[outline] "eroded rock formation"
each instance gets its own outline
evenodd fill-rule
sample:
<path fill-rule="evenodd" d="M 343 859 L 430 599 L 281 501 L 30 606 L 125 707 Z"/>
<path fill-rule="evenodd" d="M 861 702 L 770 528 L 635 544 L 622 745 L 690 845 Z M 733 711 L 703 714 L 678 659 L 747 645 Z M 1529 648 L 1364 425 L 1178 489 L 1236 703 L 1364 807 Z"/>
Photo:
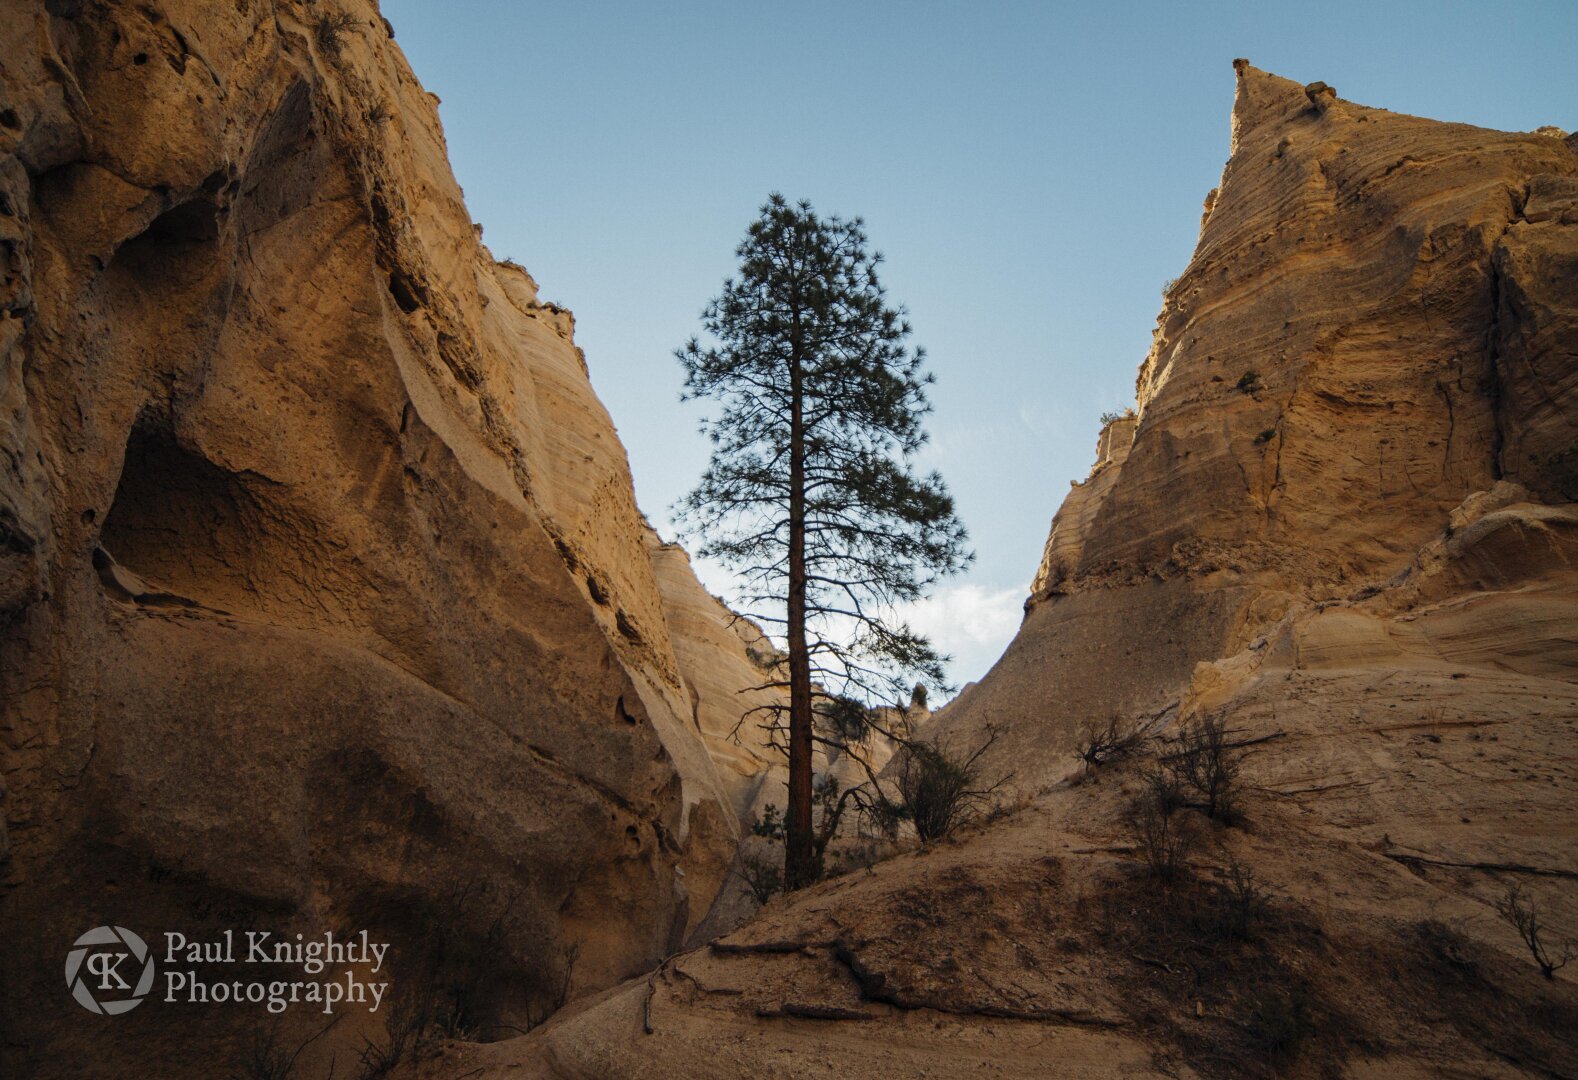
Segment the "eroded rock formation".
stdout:
<path fill-rule="evenodd" d="M 498 959 L 476 986 L 476 1020 L 524 1027 L 564 997 L 650 968 L 704 916 L 737 841 L 736 811 L 757 759 L 719 740 L 734 693 L 760 678 L 725 611 L 688 607 L 700 590 L 682 557 L 654 543 L 635 505 L 625 454 L 589 382 L 569 313 L 540 299 L 527 271 L 488 254 L 447 165 L 435 100 L 417 83 L 374 4 L 6 1 L 0 31 L 0 747 L 5 773 L 0 833 L 0 1072 L 17 1075 L 204 1075 L 258 1018 L 214 1009 L 199 1022 L 146 1007 L 113 1032 L 84 1028 L 57 990 L 63 951 L 82 930 L 111 921 L 152 935 L 164 930 L 371 928 L 413 957 L 436 926 Z"/>
<path fill-rule="evenodd" d="M 1578 146 L 1557 131 L 1513 135 L 1403 116 L 1346 102 L 1322 82 L 1303 87 L 1238 62 L 1231 159 L 1207 206 L 1196 256 L 1170 291 L 1139 378 L 1138 414 L 1103 431 L 1096 468 L 1058 511 L 1020 633 L 993 671 L 935 718 L 957 746 L 996 729 L 989 769 L 1013 773 L 1018 797 L 981 826 L 772 904 L 740 931 L 565 1011 L 528 1037 L 488 1047 L 455 1047 L 415 1072 L 434 1077 L 700 1076 L 1555 1075 L 1578 1056 L 1578 992 L 1568 974 L 1546 981 L 1495 906 L 1515 884 L 1540 905 L 1551 941 L 1578 936 L 1578 765 L 1578 516 L 1573 468 L 1578 419 Z M 1165 750 L 1148 743 L 1093 769 L 1073 753 L 1087 723 L 1167 734 L 1201 717 L 1221 718 L 1242 761 L 1239 818 L 1230 825 L 1185 807 L 1173 819 L 1196 839 L 1184 874 L 1167 887 L 1148 884 L 1132 807 Z"/>
<path fill-rule="evenodd" d="M 1232 654 L 1294 607 L 1348 598 L 1385 585 L 1443 528 L 1458 504 L 1502 481 L 1523 484 L 1535 499 L 1561 503 L 1578 497 L 1571 447 L 1578 445 L 1578 367 L 1572 362 L 1578 310 L 1578 159 L 1572 142 L 1547 133 L 1510 134 L 1404 116 L 1339 100 L 1324 83 L 1303 87 L 1240 64 L 1231 157 L 1207 207 L 1194 259 L 1170 288 L 1138 384 L 1138 416 L 1107 427 L 1092 477 L 1076 486 L 1055 519 L 1021 632 L 998 666 L 955 709 L 957 719 L 995 717 L 1007 729 L 1003 758 L 1040 760 L 1025 776 L 1057 771 L 1061 736 L 1108 715 L 1164 710 L 1177 701 L 1196 663 Z M 1019 720 L 1049 700 L 1058 702 L 1057 717 Z"/>

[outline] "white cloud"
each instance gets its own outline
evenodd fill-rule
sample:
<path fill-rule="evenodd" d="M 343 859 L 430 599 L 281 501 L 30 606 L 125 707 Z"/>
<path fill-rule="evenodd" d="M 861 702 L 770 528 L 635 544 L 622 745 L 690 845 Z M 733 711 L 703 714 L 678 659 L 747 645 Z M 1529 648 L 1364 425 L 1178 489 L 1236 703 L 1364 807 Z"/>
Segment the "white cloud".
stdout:
<path fill-rule="evenodd" d="M 929 597 L 903 607 L 895 613 L 915 630 L 930 639 L 938 651 L 953 658 L 949 665 L 950 680 L 958 686 L 980 679 L 998 659 L 1021 625 L 1026 588 L 1019 586 L 993 588 L 975 583 L 961 583 L 940 587 Z M 733 595 L 740 581 L 728 568 L 707 560 L 695 559 L 692 565 L 705 588 L 727 599 Z M 854 628 L 850 620 L 832 619 L 823 629 L 833 638 L 852 635 Z M 933 704 L 938 698 L 933 687 Z"/>
<path fill-rule="evenodd" d="M 930 597 L 905 607 L 900 613 L 915 630 L 928 637 L 940 651 L 953 656 L 950 674 L 958 685 L 979 679 L 1000 656 L 1019 628 L 1022 616 L 1025 591 L 1022 587 L 990 588 L 973 583 L 941 587 Z"/>

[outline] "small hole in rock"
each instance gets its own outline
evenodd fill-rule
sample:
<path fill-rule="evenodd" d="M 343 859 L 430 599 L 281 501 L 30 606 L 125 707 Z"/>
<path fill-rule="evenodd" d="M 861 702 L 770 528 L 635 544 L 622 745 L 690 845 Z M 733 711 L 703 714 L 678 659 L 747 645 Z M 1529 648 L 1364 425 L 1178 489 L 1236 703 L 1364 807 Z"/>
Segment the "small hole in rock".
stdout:
<path fill-rule="evenodd" d="M 149 58 L 147 53 L 137 53 L 133 58 L 134 64 L 141 66 L 146 64 Z"/>
<path fill-rule="evenodd" d="M 390 275 L 389 284 L 389 291 L 402 311 L 409 313 L 415 312 L 421 305 L 408 280 L 402 274 L 396 273 Z"/>

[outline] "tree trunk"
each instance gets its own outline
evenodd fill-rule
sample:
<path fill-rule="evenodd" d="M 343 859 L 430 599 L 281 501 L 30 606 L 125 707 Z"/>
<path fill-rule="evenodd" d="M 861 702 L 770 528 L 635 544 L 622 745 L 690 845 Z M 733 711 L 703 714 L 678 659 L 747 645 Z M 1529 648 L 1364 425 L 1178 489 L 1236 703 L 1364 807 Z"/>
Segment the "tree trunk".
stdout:
<path fill-rule="evenodd" d="M 786 821 L 785 888 L 791 890 L 811 884 L 816 878 L 813 838 L 812 702 L 810 664 L 805 632 L 806 604 L 804 426 L 800 360 L 796 355 L 791 362 L 791 415 L 787 619 L 786 630 L 790 679 L 789 765 L 788 811 Z"/>

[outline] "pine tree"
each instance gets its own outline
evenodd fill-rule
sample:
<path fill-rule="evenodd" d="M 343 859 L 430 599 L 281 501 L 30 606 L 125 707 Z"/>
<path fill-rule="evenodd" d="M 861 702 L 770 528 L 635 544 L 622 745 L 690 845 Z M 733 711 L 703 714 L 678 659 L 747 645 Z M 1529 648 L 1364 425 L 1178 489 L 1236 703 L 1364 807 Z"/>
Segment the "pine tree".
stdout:
<path fill-rule="evenodd" d="M 814 881 L 812 753 L 817 741 L 839 745 L 852 736 L 849 704 L 902 701 L 913 678 L 942 686 L 944 657 L 894 614 L 899 605 L 919 599 L 939 578 L 959 571 L 970 561 L 966 533 L 940 475 L 915 475 L 909 459 L 927 440 L 921 421 L 929 412 L 923 350 L 906 346 L 912 330 L 901 311 L 888 306 L 861 220 L 821 219 L 804 200 L 795 206 L 773 193 L 737 250 L 739 270 L 703 312 L 707 345 L 695 337 L 676 353 L 687 373 L 683 400 L 713 398 L 722 410 L 701 425 L 714 448 L 703 478 L 678 507 L 686 534 L 703 541 L 699 552 L 736 570 L 743 584 L 735 601 L 787 643 L 787 684 L 787 725 L 778 707 L 766 718 L 779 746 L 786 731 L 790 778 L 786 821 L 785 884 L 794 889 Z M 835 721 L 817 726 L 818 713 Z"/>

